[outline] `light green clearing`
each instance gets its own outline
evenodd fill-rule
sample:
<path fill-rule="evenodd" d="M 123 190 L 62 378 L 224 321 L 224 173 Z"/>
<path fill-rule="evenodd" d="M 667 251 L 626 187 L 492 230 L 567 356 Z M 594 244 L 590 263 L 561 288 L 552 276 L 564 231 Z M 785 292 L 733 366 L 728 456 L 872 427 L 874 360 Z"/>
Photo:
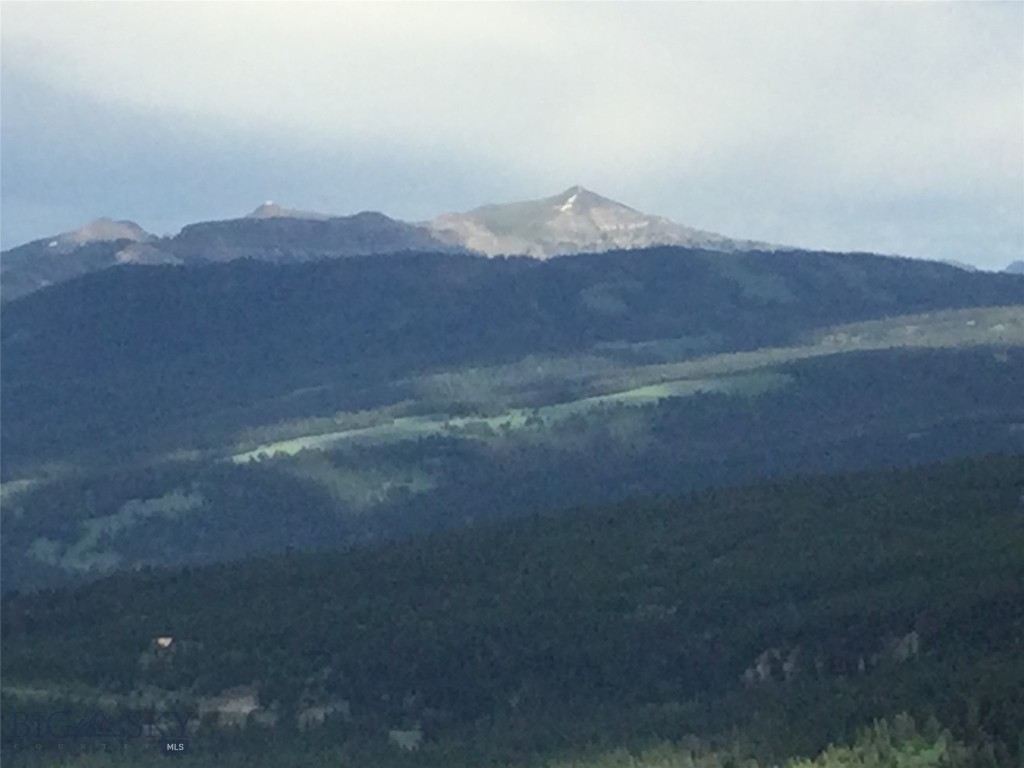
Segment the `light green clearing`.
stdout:
<path fill-rule="evenodd" d="M 746 352 L 728 353 L 685 361 L 646 366 L 626 371 L 622 375 L 634 378 L 641 376 L 651 382 L 691 378 L 733 375 L 810 358 L 851 352 L 874 351 L 902 348 L 959 348 L 977 346 L 1024 346 L 1024 306 L 1002 307 L 959 310 L 896 317 L 823 329 L 810 336 L 805 345 L 762 349 Z M 612 384 L 615 380 L 610 376 L 605 382 Z"/>
<path fill-rule="evenodd" d="M 363 438 L 373 441 L 395 439 L 399 440 L 431 435 L 443 430 L 443 422 L 439 422 L 435 416 L 416 416 L 395 418 L 391 423 L 370 427 L 296 438 L 267 444 L 231 457 L 234 462 L 243 463 L 276 455 L 293 455 L 305 450 L 325 449 L 344 440 L 355 440 Z"/>
<path fill-rule="evenodd" d="M 371 508 L 385 501 L 393 491 L 404 491 L 411 495 L 427 492 L 436 486 L 434 479 L 427 473 L 415 467 L 393 467 L 370 470 L 364 469 L 357 470 L 333 465 L 323 454 L 282 459 L 279 468 L 295 477 L 317 483 L 328 492 L 335 501 L 340 502 L 348 511 L 359 512 Z"/>
<path fill-rule="evenodd" d="M 986 344 L 1018 346 L 1024 344 L 1024 306 L 1007 306 L 1002 307 L 978 308 L 912 315 L 869 321 L 826 329 L 815 335 L 814 339 L 817 344 L 845 347 L 946 347 L 972 346 Z"/>
<path fill-rule="evenodd" d="M 548 423 L 560 420 L 603 404 L 623 404 L 642 405 L 673 397 L 686 397 L 701 393 L 718 392 L 740 396 L 753 396 L 785 385 L 790 378 L 783 374 L 765 372 L 738 376 L 665 382 L 538 408 L 518 408 L 490 418 L 468 417 L 446 418 L 442 415 L 400 417 L 387 424 L 371 427 L 303 437 L 271 443 L 231 457 L 237 464 L 280 455 L 294 455 L 303 450 L 323 450 L 343 442 L 360 441 L 382 442 L 413 439 L 433 435 L 450 435 L 462 431 L 523 429 L 532 418 Z"/>
<path fill-rule="evenodd" d="M 720 392 L 737 395 L 754 395 L 786 384 L 787 376 L 764 369 L 809 358 L 853 352 L 903 348 L 963 347 L 985 345 L 1024 346 L 1024 306 L 956 310 L 896 317 L 824 329 L 810 336 L 805 345 L 714 355 L 703 358 L 609 370 L 592 362 L 589 371 L 597 375 L 591 389 L 605 392 L 577 400 L 533 409 L 513 408 L 491 418 L 469 417 L 448 418 L 441 412 L 424 416 L 399 417 L 372 427 L 320 433 L 267 443 L 231 457 L 235 462 L 245 462 L 262 457 L 293 455 L 306 449 L 323 450 L 344 441 L 390 441 L 487 429 L 521 429 L 531 416 L 551 423 L 604 403 L 650 403 L 668 397 L 685 397 L 700 392 Z M 465 374 L 481 379 L 471 389 L 485 389 L 483 379 L 502 380 L 500 376 L 488 377 L 485 370 L 473 369 L 467 373 L 457 372 L 430 377 L 432 382 L 454 390 L 466 385 Z M 540 379 L 559 367 L 552 365 L 543 370 L 538 363 L 537 372 Z M 639 343 L 640 349 L 656 343 L 668 344 L 671 340 Z M 507 370 L 523 376 L 525 368 Z M 476 401 L 488 393 L 475 391 Z"/>
<path fill-rule="evenodd" d="M 399 384 L 411 387 L 416 401 L 433 403 L 431 415 L 393 416 L 383 411 L 359 415 L 378 422 L 365 427 L 344 426 L 354 415 L 346 413 L 274 425 L 275 434 L 242 436 L 233 459 L 246 462 L 260 455 L 293 454 L 306 449 L 322 449 L 344 439 L 391 440 L 438 434 L 454 427 L 518 428 L 524 419 L 519 409 L 523 401 L 556 385 L 568 383 L 586 388 L 587 396 L 574 402 L 541 407 L 537 415 L 549 419 L 561 416 L 566 407 L 591 406 L 606 398 L 629 401 L 687 395 L 694 382 L 700 380 L 699 390 L 709 391 L 708 380 L 734 376 L 814 357 L 862 351 L 915 347 L 1024 346 L 1024 306 L 960 309 L 895 317 L 822 329 L 809 335 L 801 345 L 692 358 L 697 349 L 718 343 L 713 337 L 685 337 L 634 342 L 607 342 L 596 345 L 590 352 L 562 357 L 528 356 L 516 362 L 486 367 L 469 367 L 402 380 Z M 456 403 L 499 412 L 495 417 L 448 418 L 448 406 Z M 631 365 L 615 358 L 635 354 L 650 362 Z M 677 390 L 650 390 L 659 385 L 674 385 Z"/>

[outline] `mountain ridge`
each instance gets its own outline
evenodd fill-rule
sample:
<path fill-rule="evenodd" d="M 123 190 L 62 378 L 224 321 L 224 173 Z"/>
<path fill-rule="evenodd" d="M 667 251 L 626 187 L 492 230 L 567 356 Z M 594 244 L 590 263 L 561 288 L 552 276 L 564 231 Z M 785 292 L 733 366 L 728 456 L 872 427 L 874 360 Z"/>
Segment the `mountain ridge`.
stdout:
<path fill-rule="evenodd" d="M 71 232 L 38 240 L 4 251 L 0 260 L 0 299 L 6 302 L 57 282 L 124 263 L 197 264 L 247 258 L 280 262 L 398 253 L 405 251 L 467 252 L 485 256 L 525 256 L 542 259 L 571 254 L 673 245 L 725 252 L 744 250 L 777 250 L 779 246 L 733 238 L 679 224 L 663 217 L 651 216 L 576 184 L 559 194 L 534 200 L 488 204 L 463 212 L 445 213 L 428 222 L 411 223 L 369 211 L 344 216 L 289 208 L 269 200 L 242 217 L 189 223 L 173 236 L 155 237 L 133 222 L 99 219 Z"/>

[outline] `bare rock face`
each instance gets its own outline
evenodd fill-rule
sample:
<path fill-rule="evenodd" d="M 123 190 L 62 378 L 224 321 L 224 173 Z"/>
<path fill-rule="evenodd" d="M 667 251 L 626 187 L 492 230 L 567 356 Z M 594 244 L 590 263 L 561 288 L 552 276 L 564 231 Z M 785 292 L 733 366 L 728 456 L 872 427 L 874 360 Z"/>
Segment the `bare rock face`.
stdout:
<path fill-rule="evenodd" d="M 172 254 L 148 243 L 137 242 L 130 244 L 115 253 L 115 260 L 120 264 L 143 264 L 147 265 L 158 264 L 178 264 L 181 260 Z"/>
<path fill-rule="evenodd" d="M 151 239 L 151 235 L 144 230 L 136 223 L 129 221 L 116 221 L 106 218 L 99 218 L 73 231 L 60 235 L 57 239 L 59 244 L 74 247 L 88 243 L 126 240 L 134 242 L 142 242 Z"/>
<path fill-rule="evenodd" d="M 439 239 L 491 256 L 504 255 L 526 255 L 542 259 L 565 254 L 639 248 L 661 245 L 677 245 L 723 251 L 744 250 L 774 250 L 776 246 L 751 241 L 739 240 L 677 224 L 667 219 L 645 214 L 579 186 L 574 186 L 556 196 L 537 200 L 498 205 L 487 205 L 465 213 L 447 213 L 430 222 L 428 226 Z"/>

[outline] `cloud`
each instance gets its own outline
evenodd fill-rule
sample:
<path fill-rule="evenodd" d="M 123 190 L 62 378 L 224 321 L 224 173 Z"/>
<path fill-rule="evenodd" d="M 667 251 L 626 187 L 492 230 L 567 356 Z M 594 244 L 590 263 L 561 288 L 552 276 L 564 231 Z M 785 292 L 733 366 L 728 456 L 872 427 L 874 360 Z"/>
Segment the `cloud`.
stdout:
<path fill-rule="evenodd" d="M 4 73 L 2 151 L 3 247 L 71 229 L 102 215 L 133 219 L 157 234 L 172 234 L 187 222 L 240 216 L 270 198 L 305 209 L 345 213 L 384 209 L 404 218 L 422 220 L 436 215 L 436 198 L 457 200 L 463 205 L 475 204 L 482 189 L 478 176 L 491 180 L 486 194 L 501 195 L 502 173 L 470 153 L 454 158 L 437 153 L 387 151 L 353 142 L 297 143 L 286 136 L 238 127 L 228 130 L 214 122 L 172 112 L 110 104 L 41 83 L 13 70 Z"/>
<path fill-rule="evenodd" d="M 1024 8 L 1018 4 L 876 4 L 190 3 L 6 4 L 2 34 L 5 71 L 87 99 L 107 110 L 188 122 L 215 136 L 243 136 L 284 156 L 315 153 L 408 160 L 402 181 L 429 195 L 433 213 L 489 200 L 544 195 L 579 182 L 643 208 L 704 228 L 740 228 L 735 234 L 812 245 L 877 248 L 879 226 L 841 216 L 891 209 L 923 211 L 908 219 L 906 237 L 884 238 L 896 250 L 947 254 L 949 210 L 964 212 L 1001 255 L 1024 247 L 1024 136 Z M 410 207 L 406 193 L 392 188 L 390 213 Z M 812 221 L 784 226 L 786 206 Z M 445 173 L 445 157 L 456 170 L 451 183 L 425 175 Z M 825 227 L 828 236 L 806 244 L 795 239 Z M 472 196 L 474 166 L 489 175 Z M 935 237 L 909 227 L 933 227 Z M 1010 214 L 978 214 L 1000 208 Z"/>

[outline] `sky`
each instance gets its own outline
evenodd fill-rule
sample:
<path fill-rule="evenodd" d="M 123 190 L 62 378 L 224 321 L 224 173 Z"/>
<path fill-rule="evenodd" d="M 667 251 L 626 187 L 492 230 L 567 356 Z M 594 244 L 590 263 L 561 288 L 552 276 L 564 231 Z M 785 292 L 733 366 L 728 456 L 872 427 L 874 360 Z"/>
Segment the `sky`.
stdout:
<path fill-rule="evenodd" d="M 101 216 L 133 220 L 155 234 L 172 234 L 191 221 L 240 217 L 268 199 L 289 207 L 343 214 L 372 209 L 413 222 L 490 203 L 551 196 L 577 183 L 650 214 L 732 236 L 810 248 L 865 251 L 954 260 L 994 270 L 1024 256 L 1024 2 L 836 3 L 584 2 L 542 3 L 6 2 L 0 8 L 0 239 L 4 248 L 69 230 Z"/>

